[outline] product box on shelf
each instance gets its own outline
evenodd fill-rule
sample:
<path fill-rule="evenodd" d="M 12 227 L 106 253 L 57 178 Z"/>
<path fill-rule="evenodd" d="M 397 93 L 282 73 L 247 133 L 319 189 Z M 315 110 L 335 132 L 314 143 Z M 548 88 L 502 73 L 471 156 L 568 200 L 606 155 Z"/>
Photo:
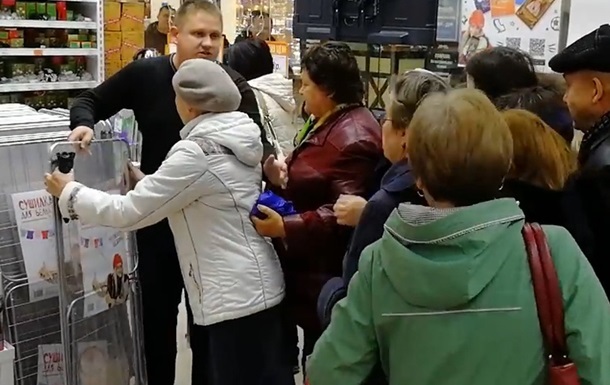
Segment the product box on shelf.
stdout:
<path fill-rule="evenodd" d="M 122 32 L 130 32 L 135 31 L 144 33 L 144 27 L 145 3 L 132 3 L 128 2 L 122 4 L 122 8 L 121 19 L 120 23 Z"/>
<path fill-rule="evenodd" d="M 122 62 L 119 58 L 119 60 L 106 61 L 105 64 L 105 79 L 107 79 L 113 75 L 117 72 L 122 68 Z"/>
<path fill-rule="evenodd" d="M 141 49 L 145 47 L 144 34 L 141 32 L 122 32 L 121 57 L 123 61 L 132 60 L 133 56 Z"/>
<path fill-rule="evenodd" d="M 120 32 L 104 31 L 104 49 L 105 61 L 119 61 L 120 63 L 121 57 L 122 32 Z"/>
<path fill-rule="evenodd" d="M 104 31 L 121 31 L 121 3 L 113 1 L 104 1 Z"/>

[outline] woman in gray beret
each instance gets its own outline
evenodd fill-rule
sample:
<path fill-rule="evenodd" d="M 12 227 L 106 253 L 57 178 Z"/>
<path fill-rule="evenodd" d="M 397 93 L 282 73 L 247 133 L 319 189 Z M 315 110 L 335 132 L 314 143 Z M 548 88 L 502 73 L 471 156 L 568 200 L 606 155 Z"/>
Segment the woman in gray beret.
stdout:
<path fill-rule="evenodd" d="M 250 211 L 261 192 L 262 172 L 260 164 L 263 153 L 260 129 L 246 114 L 236 111 L 241 101 L 240 93 L 228 74 L 217 63 L 204 59 L 192 59 L 183 63 L 173 78 L 177 110 L 185 125 L 180 133 L 182 140 L 173 146 L 157 173 L 143 177 L 127 195 L 113 195 L 87 187 L 73 180 L 73 174 L 63 174 L 58 171 L 46 176 L 47 191 L 59 198 L 60 213 L 74 220 L 131 231 L 146 227 L 167 218 L 172 230 L 195 325 L 191 328 L 190 339 L 194 363 L 201 366 L 214 385 L 233 385 L 250 384 L 281 385 L 293 383 L 291 368 L 282 364 L 281 314 L 278 306 L 284 297 L 284 281 L 279 261 L 271 243 L 257 233 L 250 219 Z"/>

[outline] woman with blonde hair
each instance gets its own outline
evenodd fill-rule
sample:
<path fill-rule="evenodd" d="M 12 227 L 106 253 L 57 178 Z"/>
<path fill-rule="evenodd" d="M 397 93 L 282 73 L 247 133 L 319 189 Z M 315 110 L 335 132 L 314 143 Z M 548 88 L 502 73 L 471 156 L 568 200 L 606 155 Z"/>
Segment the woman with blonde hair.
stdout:
<path fill-rule="evenodd" d="M 402 203 L 389 217 L 381 240 L 368 247 L 362 254 L 358 271 L 351 281 L 346 299 L 335 306 L 331 323 L 318 342 L 310 359 L 307 372 L 310 385 L 361 385 L 376 365 L 381 364 L 390 385 L 416 384 L 455 385 L 542 385 L 548 383 L 549 356 L 543 339 L 523 234 L 525 217 L 514 198 L 495 199 L 514 157 L 511 133 L 503 117 L 485 95 L 475 90 L 455 90 L 428 96 L 419 106 L 409 126 L 408 155 L 419 189 L 430 207 Z M 568 355 L 575 364 L 582 384 L 610 384 L 610 305 L 588 262 L 569 233 L 561 227 L 543 226 L 561 288 Z"/>
<path fill-rule="evenodd" d="M 568 178 L 577 168 L 576 156 L 567 142 L 540 118 L 532 113 L 524 110 L 513 109 L 502 112 L 513 139 L 513 158 L 509 172 L 500 195 L 506 197 L 513 197 L 518 201 L 527 221 L 545 224 L 564 225 L 563 204 L 563 194 L 562 190 Z"/>

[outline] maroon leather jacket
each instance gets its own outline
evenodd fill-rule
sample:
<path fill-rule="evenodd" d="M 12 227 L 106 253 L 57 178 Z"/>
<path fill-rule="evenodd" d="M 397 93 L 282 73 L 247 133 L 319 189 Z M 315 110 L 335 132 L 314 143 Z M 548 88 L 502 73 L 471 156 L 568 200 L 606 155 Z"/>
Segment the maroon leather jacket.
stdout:
<path fill-rule="evenodd" d="M 383 156 L 380 125 L 368 109 L 358 106 L 339 111 L 314 131 L 309 138 L 294 150 L 287 160 L 288 170 L 288 183 L 286 189 L 275 191 L 293 203 L 298 214 L 284 218 L 286 236 L 282 242 L 275 242 L 284 270 L 287 293 L 286 301 L 297 324 L 307 330 L 320 331 L 321 327 L 316 312 L 317 299 L 323 285 L 333 276 L 341 276 L 343 259 L 353 229 L 337 224 L 332 207 L 341 194 L 365 196 L 379 186 L 370 186 L 375 179 L 375 170 Z"/>

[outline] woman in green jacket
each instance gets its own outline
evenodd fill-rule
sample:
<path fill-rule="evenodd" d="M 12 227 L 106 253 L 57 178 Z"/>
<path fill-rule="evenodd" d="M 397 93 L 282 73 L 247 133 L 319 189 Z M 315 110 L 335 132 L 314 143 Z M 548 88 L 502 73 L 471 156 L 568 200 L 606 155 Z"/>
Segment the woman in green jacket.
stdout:
<path fill-rule="evenodd" d="M 382 239 L 365 249 L 360 260 L 359 270 L 349 286 L 347 298 L 335 306 L 330 326 L 318 342 L 309 361 L 307 373 L 311 385 L 361 385 L 379 361 L 391 385 L 545 385 L 547 380 L 547 362 L 540 329 L 525 245 L 521 233 L 525 217 L 514 199 L 495 199 L 509 167 L 512 156 L 512 137 L 502 116 L 482 93 L 472 90 L 455 90 L 446 95 L 433 95 L 424 100 L 416 112 L 409 129 L 409 157 L 420 191 L 431 207 L 402 204 L 388 219 Z M 564 304 L 567 341 L 571 358 L 577 366 L 582 385 L 610 385 L 610 305 L 597 278 L 570 234 L 561 227 L 545 226 L 544 229 L 560 282 Z"/>

